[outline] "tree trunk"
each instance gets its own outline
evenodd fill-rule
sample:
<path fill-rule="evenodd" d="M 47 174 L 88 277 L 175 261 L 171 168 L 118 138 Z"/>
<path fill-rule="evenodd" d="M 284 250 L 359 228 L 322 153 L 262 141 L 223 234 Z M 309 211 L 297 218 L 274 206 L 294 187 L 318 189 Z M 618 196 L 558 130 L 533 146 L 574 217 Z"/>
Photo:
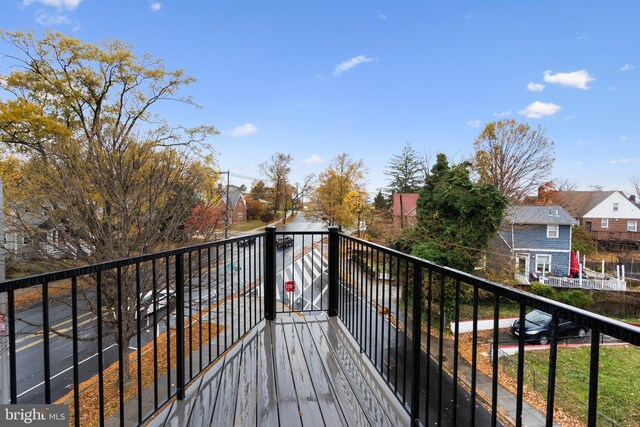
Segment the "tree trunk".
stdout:
<path fill-rule="evenodd" d="M 126 387 L 130 384 L 132 376 L 131 377 L 130 367 L 129 350 L 128 352 L 130 340 L 134 337 L 130 336 L 127 336 L 128 334 L 123 333 L 122 338 L 119 344 L 119 348 L 121 349 L 123 357 L 122 358 L 122 366 L 119 368 L 122 369 L 123 384 L 120 386 Z"/>

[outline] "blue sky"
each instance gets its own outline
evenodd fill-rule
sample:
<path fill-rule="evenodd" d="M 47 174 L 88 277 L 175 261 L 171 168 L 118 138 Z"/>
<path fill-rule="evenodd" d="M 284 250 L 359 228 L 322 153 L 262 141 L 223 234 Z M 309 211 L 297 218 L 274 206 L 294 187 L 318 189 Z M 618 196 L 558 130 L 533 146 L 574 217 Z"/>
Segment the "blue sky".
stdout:
<path fill-rule="evenodd" d="M 556 159 L 553 176 L 575 180 L 582 190 L 598 184 L 606 189 L 630 190 L 630 177 L 640 174 L 640 1 L 634 0 L 605 2 L 581 0 L 487 1 L 208 1 L 0 0 L 0 28 L 7 30 L 54 29 L 91 42 L 113 37 L 132 44 L 137 53 L 147 52 L 164 59 L 170 68 L 182 68 L 199 82 L 185 90 L 204 108 L 200 111 L 166 103 L 159 112 L 176 125 L 214 124 L 222 133 L 211 140 L 220 168 L 243 176 L 260 177 L 258 165 L 278 150 L 294 156 L 292 179 L 299 182 L 307 174 L 321 172 L 335 155 L 346 151 L 368 165 L 368 188 L 373 191 L 388 184 L 383 172 L 391 156 L 400 152 L 407 141 L 419 151 L 433 155 L 443 151 L 456 161 L 469 156 L 483 124 L 504 116 L 546 127 L 549 137 L 556 142 Z M 7 72 L 8 65 L 0 60 L 0 72 Z M 236 177 L 231 182 L 251 184 Z"/>

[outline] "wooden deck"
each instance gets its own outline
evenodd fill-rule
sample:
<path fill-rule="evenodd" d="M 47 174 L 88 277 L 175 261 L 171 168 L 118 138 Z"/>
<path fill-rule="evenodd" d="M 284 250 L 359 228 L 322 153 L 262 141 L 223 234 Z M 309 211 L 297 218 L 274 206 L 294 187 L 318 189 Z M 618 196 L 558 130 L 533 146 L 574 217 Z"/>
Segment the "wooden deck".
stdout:
<path fill-rule="evenodd" d="M 340 321 L 323 315 L 310 317 L 280 317 L 274 322 L 263 321 L 203 375 L 191 384 L 183 401 L 175 401 L 150 422 L 150 426 L 273 426 L 277 425 L 288 426 L 390 426 L 409 425 L 408 415 L 359 350 Z"/>

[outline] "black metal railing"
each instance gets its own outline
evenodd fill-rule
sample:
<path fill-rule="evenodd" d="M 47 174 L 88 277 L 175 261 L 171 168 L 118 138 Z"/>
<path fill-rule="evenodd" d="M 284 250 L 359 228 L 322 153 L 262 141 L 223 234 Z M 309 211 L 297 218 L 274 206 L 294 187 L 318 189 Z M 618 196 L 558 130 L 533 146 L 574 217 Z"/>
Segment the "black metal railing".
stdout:
<path fill-rule="evenodd" d="M 329 286 L 328 271 L 329 267 L 328 252 L 328 232 L 275 232 L 275 297 L 278 302 L 276 313 L 328 311 L 328 292 Z"/>
<path fill-rule="evenodd" d="M 523 425 L 525 372 L 525 346 L 530 340 L 522 333 L 512 339 L 517 349 L 516 366 L 508 373 L 500 369 L 498 364 L 507 332 L 499 320 L 503 313 L 517 318 L 522 326 L 529 310 L 537 309 L 550 314 L 551 322 L 548 334 L 541 341 L 548 341 L 548 347 L 539 347 L 548 358 L 545 382 L 547 387 L 540 395 L 546 405 L 540 409 L 546 425 L 553 425 L 556 406 L 559 401 L 556 396 L 557 369 L 563 322 L 570 321 L 591 332 L 591 338 L 575 338 L 575 345 L 589 347 L 588 386 L 588 401 L 581 407 L 589 409 L 584 415 L 568 414 L 580 422 L 592 426 L 609 419 L 599 410 L 598 399 L 604 391 L 598 389 L 598 378 L 602 373 L 599 358 L 601 348 L 609 344 L 628 344 L 633 352 L 640 344 L 640 330 L 631 325 L 454 270 L 356 238 L 339 235 L 338 260 L 339 289 L 338 316 L 391 390 L 410 415 L 413 425 L 489 425 L 508 424 Z M 510 413 L 500 408 L 511 405 L 502 401 L 510 396 L 516 410 Z M 486 333 L 479 326 L 481 317 L 491 318 Z M 640 416 L 640 407 L 632 407 L 630 421 Z M 469 333 L 460 332 L 464 321 L 470 321 Z M 516 385 L 509 391 L 509 383 Z"/>
<path fill-rule="evenodd" d="M 640 332 L 629 325 L 434 264 L 418 258 L 339 233 L 336 227 L 326 232 L 277 232 L 272 226 L 262 233 L 15 280 L 0 282 L 0 293 L 7 293 L 11 403 L 70 403 L 75 425 L 97 413 L 88 423 L 102 425 L 118 420 L 120 425 L 142 424 L 173 398 L 183 399 L 188 385 L 263 319 L 273 320 L 279 314 L 325 311 L 339 318 L 416 425 L 496 425 L 510 420 L 521 426 L 525 409 L 525 338 L 522 333 L 514 342 L 518 349 L 512 370 L 499 369 L 502 338 L 500 319 L 505 313 L 519 318 L 522 325 L 528 309 L 539 309 L 551 315 L 543 413 L 549 426 L 555 420 L 559 319 L 568 319 L 591 330 L 591 338 L 579 342 L 590 347 L 588 410 L 584 422 L 594 426 L 598 420 L 598 378 L 601 373 L 599 358 L 604 336 L 635 346 L 640 345 Z M 499 399 L 513 394 L 516 408 L 511 415 L 500 411 Z M 97 411 L 82 402 L 86 396 L 98 396 Z M 501 387 L 509 374 L 516 388 L 507 394 Z M 483 317 L 489 318 L 489 330 L 481 332 Z M 470 332 L 461 332 L 464 320 L 471 324 Z M 72 384 L 68 395 L 65 385 Z"/>
<path fill-rule="evenodd" d="M 0 292 L 7 294 L 10 379 L 10 403 L 70 403 L 75 425 L 103 425 L 119 417 L 119 425 L 141 424 L 174 397 L 182 399 L 187 385 L 265 317 L 263 290 L 265 274 L 265 245 L 267 234 L 263 233 L 226 240 L 2 282 Z M 64 353 L 70 342 L 71 361 Z"/>

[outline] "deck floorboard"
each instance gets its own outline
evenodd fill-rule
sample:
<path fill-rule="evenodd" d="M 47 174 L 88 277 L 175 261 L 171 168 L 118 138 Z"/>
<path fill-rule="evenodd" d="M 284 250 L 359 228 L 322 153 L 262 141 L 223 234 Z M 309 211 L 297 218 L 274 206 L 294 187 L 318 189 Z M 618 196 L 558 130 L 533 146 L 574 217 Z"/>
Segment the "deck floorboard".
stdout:
<path fill-rule="evenodd" d="M 273 322 L 261 322 L 187 389 L 185 400 L 174 402 L 148 424 L 152 426 L 276 426 L 392 426 L 408 424 L 408 417 L 390 392 L 384 390 L 374 377 L 375 371 L 359 352 L 340 323 L 322 314 L 317 316 L 297 317 L 280 316 Z"/>

